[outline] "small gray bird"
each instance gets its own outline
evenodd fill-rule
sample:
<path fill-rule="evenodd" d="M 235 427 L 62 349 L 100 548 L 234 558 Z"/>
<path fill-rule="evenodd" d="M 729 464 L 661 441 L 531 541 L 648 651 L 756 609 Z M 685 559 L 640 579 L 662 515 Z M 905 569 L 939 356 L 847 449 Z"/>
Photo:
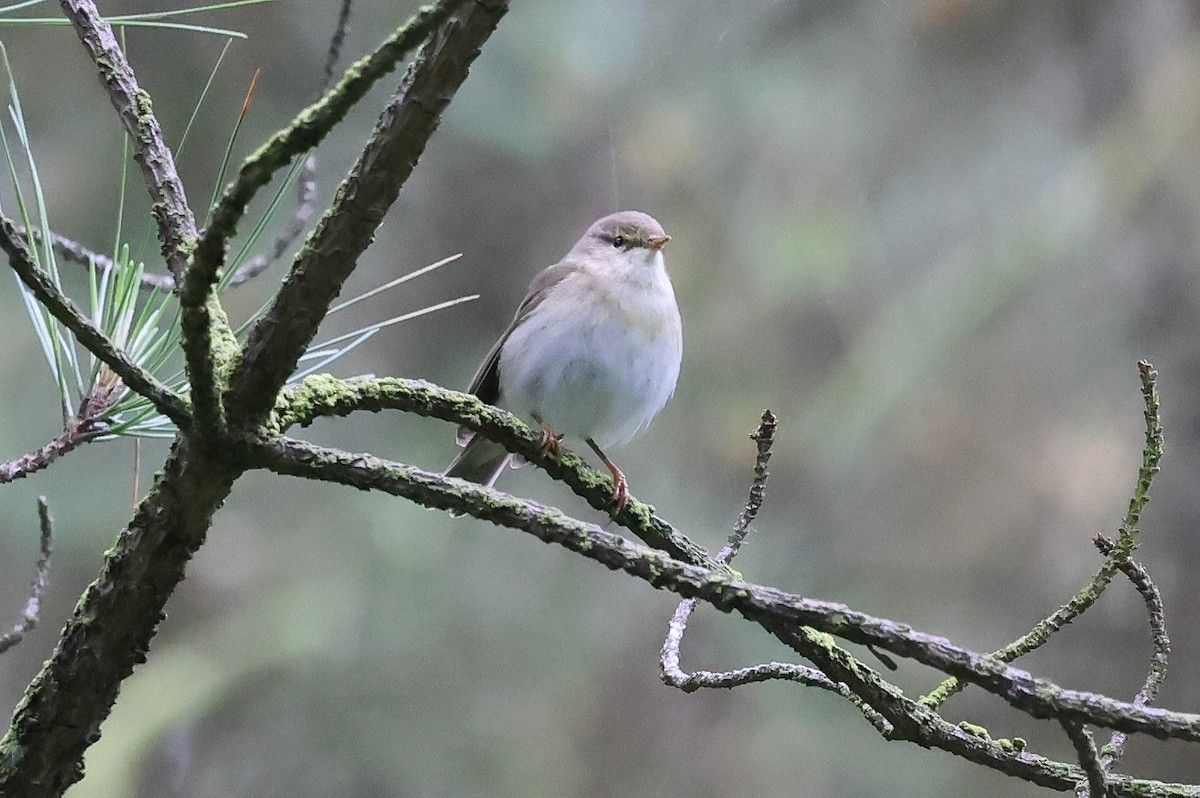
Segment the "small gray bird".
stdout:
<path fill-rule="evenodd" d="M 681 321 L 662 251 L 670 238 L 655 218 L 635 210 L 611 214 L 594 223 L 561 261 L 536 275 L 511 324 L 490 350 L 467 391 L 542 427 L 541 454 L 558 454 L 561 437 L 584 439 L 610 470 L 614 483 L 610 507 L 614 514 L 624 507 L 629 495 L 627 479 L 604 452 L 604 448 L 626 443 L 649 424 L 672 395 L 678 378 L 682 353 Z M 460 427 L 457 440 L 464 449 L 444 474 L 492 486 L 512 456 L 502 446 Z"/>

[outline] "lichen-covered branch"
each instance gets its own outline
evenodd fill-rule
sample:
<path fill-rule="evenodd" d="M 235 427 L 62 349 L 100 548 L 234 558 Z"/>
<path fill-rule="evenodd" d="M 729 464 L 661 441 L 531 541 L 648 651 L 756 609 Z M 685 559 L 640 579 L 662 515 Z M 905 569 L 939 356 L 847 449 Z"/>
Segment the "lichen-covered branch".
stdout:
<path fill-rule="evenodd" d="M 1005 662 L 1010 662 L 1044 645 L 1052 635 L 1077 618 L 1098 600 L 1124 562 L 1128 561 L 1136 543 L 1140 516 L 1149 498 L 1149 488 L 1154 475 L 1158 472 L 1163 450 L 1163 432 L 1159 413 L 1160 407 L 1156 385 L 1157 373 L 1147 361 L 1140 361 L 1138 365 L 1145 407 L 1144 412 L 1146 427 L 1142 461 L 1128 511 L 1119 529 L 1118 541 L 1096 573 L 1071 599 L 1017 640 L 993 652 L 993 656 Z M 921 699 L 935 709 L 964 687 L 960 681 L 951 677 Z"/>
<path fill-rule="evenodd" d="M 61 6 L 96 65 L 101 80 L 131 140 L 134 158 L 141 168 L 151 199 L 165 262 L 177 285 L 181 285 L 196 244 L 197 233 L 194 216 L 175 166 L 173 154 L 165 142 L 148 94 L 140 87 L 120 45 L 91 0 L 60 0 Z M 195 422 L 209 435 L 224 426 L 217 375 L 233 357 L 238 345 L 215 293 L 204 289 L 180 292 L 182 340 Z"/>
<path fill-rule="evenodd" d="M 327 375 L 314 375 L 282 393 L 268 428 L 280 433 L 295 425 L 305 426 L 320 417 L 343 416 L 359 411 L 397 410 L 445 420 L 481 433 L 542 468 L 554 479 L 561 481 L 598 511 L 606 512 L 611 498 L 611 485 L 606 476 L 588 466 L 581 458 L 567 451 L 558 459 L 543 457 L 538 445 L 540 439 L 517 418 L 504 410 L 487 405 L 474 396 L 447 389 L 422 380 L 395 378 L 341 380 Z M 654 508 L 632 498 L 614 520 L 648 544 L 684 560 L 720 570 L 722 566 L 710 558 L 707 552 L 654 513 Z"/>
<path fill-rule="evenodd" d="M 152 212 L 156 221 L 164 258 L 170 271 L 177 279 L 183 274 L 195 243 L 197 233 L 193 213 L 187 201 L 185 190 L 176 170 L 173 155 L 164 138 L 149 96 L 140 86 L 131 67 L 110 26 L 101 16 L 92 0 L 60 0 L 60 6 L 71 21 L 81 42 L 88 51 L 97 67 L 100 79 L 131 141 L 134 159 L 141 169 L 153 203 Z"/>
<path fill-rule="evenodd" d="M 1035 717 L 1063 717 L 1080 722 L 1129 728 L 1153 735 L 1200 739 L 1200 716 L 1157 710 L 1145 710 L 1095 694 L 1069 691 L 998 663 L 987 655 L 970 652 L 891 621 L 872 618 L 840 604 L 803 598 L 731 578 L 723 573 L 689 565 L 541 505 L 491 489 L 363 454 L 343 452 L 285 438 L 241 441 L 238 451 L 247 466 L 399 495 L 427 507 L 456 510 L 525 532 L 686 597 L 695 597 L 760 624 L 808 657 L 835 683 L 842 682 L 870 708 L 895 727 L 887 737 L 945 750 L 972 761 L 1047 787 L 1069 790 L 1086 776 L 1080 768 L 1033 755 L 1011 741 L 986 739 L 949 724 L 930 708 L 909 699 L 830 641 L 823 632 L 878 646 L 945 670 L 959 671 L 971 681 L 979 681 Z M 1138 780 L 1115 773 L 1108 778 L 1114 795 L 1200 796 L 1200 787 Z"/>
<path fill-rule="evenodd" d="M 807 598 L 737 579 L 726 573 L 689 564 L 565 515 L 558 509 L 519 499 L 498 491 L 365 454 L 342 452 L 286 438 L 242 441 L 240 450 L 247 466 L 402 496 L 426 507 L 455 510 L 528 533 L 687 598 L 696 597 L 725 612 L 735 612 L 767 629 L 803 633 L 806 626 L 862 645 L 869 644 L 979 685 L 1033 717 L 1073 720 L 1124 731 L 1200 742 L 1200 715 L 1134 705 L 1096 694 L 1067 689 L 1005 664 L 988 655 L 973 652 L 903 624 L 862 613 L 840 603 Z M 846 680 L 828 668 L 829 662 L 813 660 L 817 667 L 836 680 Z"/>
<path fill-rule="evenodd" d="M 339 189 L 334 202 L 295 259 L 290 272 L 273 303 L 249 333 L 243 353 L 232 374 L 225 401 L 232 420 L 244 432 L 263 422 L 274 405 L 277 393 L 293 370 L 328 310 L 412 170 L 455 92 L 465 79 L 470 66 L 508 8 L 506 0 L 474 0 L 465 4 L 433 33 L 410 68 L 401 87 L 382 114 L 372 138 Z"/>
<path fill-rule="evenodd" d="M 120 684 L 146 656 L 150 641 L 162 617 L 165 603 L 183 577 L 186 564 L 204 540 L 214 512 L 226 498 L 238 472 L 185 437 L 177 441 L 155 485 L 106 556 L 100 576 L 85 591 L 51 655 L 17 707 L 10 727 L 0 742 L 0 796 L 58 795 L 82 776 L 83 751 L 98 738 L 100 727 L 116 699 Z"/>

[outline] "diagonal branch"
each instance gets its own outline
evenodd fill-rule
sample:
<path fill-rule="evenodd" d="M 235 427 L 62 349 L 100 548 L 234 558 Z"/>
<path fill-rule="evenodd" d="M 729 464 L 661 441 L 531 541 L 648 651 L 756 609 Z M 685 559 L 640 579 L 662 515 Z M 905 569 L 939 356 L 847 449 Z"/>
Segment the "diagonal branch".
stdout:
<path fill-rule="evenodd" d="M 72 332 L 79 343 L 116 373 L 129 388 L 150 401 L 181 430 L 190 427 L 191 415 L 187 402 L 134 362 L 83 315 L 79 310 L 35 264 L 29 251 L 7 219 L 0 218 L 0 247 L 8 256 L 10 264 L 17 275 L 34 296 L 52 315 Z"/>
<path fill-rule="evenodd" d="M 1096 694 L 1067 689 L 1005 664 L 991 656 L 974 652 L 900 623 L 868 615 L 839 603 L 806 598 L 680 561 L 573 518 L 552 507 L 524 501 L 498 491 L 363 454 L 353 454 L 285 438 L 234 441 L 245 466 L 390 493 L 431 508 L 450 509 L 533 534 L 541 540 L 555 544 L 687 598 L 696 597 L 725 612 L 735 612 L 769 630 L 803 631 L 806 626 L 861 644 L 870 644 L 979 685 L 1034 718 L 1060 718 L 1129 732 L 1200 742 L 1200 715 L 1134 705 Z M 828 668 L 837 664 L 813 659 L 816 665 L 837 681 L 846 679 Z"/>
<path fill-rule="evenodd" d="M 194 218 L 175 167 L 173 155 L 163 137 L 161 127 L 152 109 L 149 95 L 139 86 L 132 69 L 110 26 L 101 16 L 91 0 L 60 0 L 60 5 L 98 68 L 101 81 L 132 143 L 134 159 L 141 169 L 151 198 L 164 258 L 171 273 L 178 279 L 183 273 L 195 242 L 197 232 Z"/>
<path fill-rule="evenodd" d="M 208 224 L 201 235 L 197 249 L 195 280 L 213 282 L 223 265 L 226 241 L 232 237 L 250 201 L 271 179 L 277 171 L 287 165 L 295 157 L 320 143 L 377 81 L 388 74 L 439 26 L 443 24 L 451 12 L 462 4 L 462 0 L 451 0 L 421 9 L 373 52 L 348 68 L 339 84 L 299 114 L 287 128 L 278 132 L 243 163 L 236 179 L 225 191 L 214 207 Z M 340 48 L 340 37 L 344 31 L 344 21 L 340 20 L 327 56 L 325 72 L 327 81 Z M 349 9 L 345 4 L 341 10 L 342 19 Z"/>
<path fill-rule="evenodd" d="M 297 205 L 286 227 L 271 243 L 267 251 L 258 254 L 243 263 L 224 285 L 226 289 L 232 288 L 254 279 L 283 256 L 289 247 L 300 237 L 316 209 L 317 198 L 316 169 L 316 157 L 309 155 L 299 170 L 297 181 Z"/>
<path fill-rule="evenodd" d="M 107 554 L 100 574 L 81 597 L 54 650 L 16 708 L 9 728 L 0 741 L 0 796 L 59 795 L 82 777 L 84 752 L 99 736 L 101 726 L 116 700 L 120 685 L 146 658 L 151 639 L 164 616 L 162 607 L 183 578 L 186 564 L 204 540 L 214 512 L 223 503 L 239 473 L 185 436 L 177 440 L 152 489 Z"/>
<path fill-rule="evenodd" d="M 18 479 L 27 477 L 48 467 L 61 457 L 105 434 L 106 426 L 96 417 L 80 419 L 73 419 L 64 432 L 37 449 L 12 460 L 0 464 L 0 484 L 6 484 Z"/>
<path fill-rule="evenodd" d="M 474 0 L 455 13 L 431 36 L 407 74 L 402 87 L 383 112 L 374 135 L 338 191 L 335 200 L 298 255 L 273 304 L 249 333 L 243 352 L 231 376 L 225 401 L 233 423 L 245 429 L 261 423 L 274 405 L 278 393 L 361 255 L 416 163 L 452 97 L 466 77 L 471 64 L 507 9 L 505 0 Z"/>
<path fill-rule="evenodd" d="M 135 75 L 111 29 L 90 0 L 60 0 L 60 4 L 96 65 L 102 82 L 132 142 L 134 158 L 141 168 L 151 199 L 163 255 L 169 271 L 179 285 L 196 244 L 197 231 L 194 217 L 176 169 L 172 152 L 165 142 L 148 94 L 138 84 Z M 186 284 L 180 294 L 182 341 L 195 416 L 201 431 L 207 433 L 220 430 L 224 423 L 217 372 L 232 359 L 238 345 L 216 296 L 208 291 L 186 291 Z"/>

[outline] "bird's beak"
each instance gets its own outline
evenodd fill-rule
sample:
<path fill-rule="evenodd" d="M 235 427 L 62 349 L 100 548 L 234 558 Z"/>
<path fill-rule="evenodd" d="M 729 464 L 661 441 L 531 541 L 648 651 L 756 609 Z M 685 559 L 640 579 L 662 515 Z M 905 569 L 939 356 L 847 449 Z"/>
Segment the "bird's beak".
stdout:
<path fill-rule="evenodd" d="M 664 236 L 651 237 L 648 239 L 647 244 L 649 248 L 655 251 L 660 251 L 672 238 L 668 235 L 662 235 Z"/>

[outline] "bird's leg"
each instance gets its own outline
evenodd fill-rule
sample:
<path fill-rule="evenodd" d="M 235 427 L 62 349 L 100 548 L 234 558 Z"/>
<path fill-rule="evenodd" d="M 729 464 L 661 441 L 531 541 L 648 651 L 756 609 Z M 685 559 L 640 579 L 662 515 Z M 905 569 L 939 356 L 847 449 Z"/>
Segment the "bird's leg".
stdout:
<path fill-rule="evenodd" d="M 556 434 L 552 426 L 534 413 L 533 418 L 541 425 L 541 429 L 537 446 L 539 457 L 544 459 L 551 455 L 557 461 L 561 456 L 561 435 Z"/>
<path fill-rule="evenodd" d="M 593 439 L 589 438 L 585 441 L 599 457 L 611 473 L 614 485 L 609 504 L 610 515 L 614 517 L 622 511 L 628 502 L 629 497 L 628 482 L 624 474 L 604 453 Z"/>

